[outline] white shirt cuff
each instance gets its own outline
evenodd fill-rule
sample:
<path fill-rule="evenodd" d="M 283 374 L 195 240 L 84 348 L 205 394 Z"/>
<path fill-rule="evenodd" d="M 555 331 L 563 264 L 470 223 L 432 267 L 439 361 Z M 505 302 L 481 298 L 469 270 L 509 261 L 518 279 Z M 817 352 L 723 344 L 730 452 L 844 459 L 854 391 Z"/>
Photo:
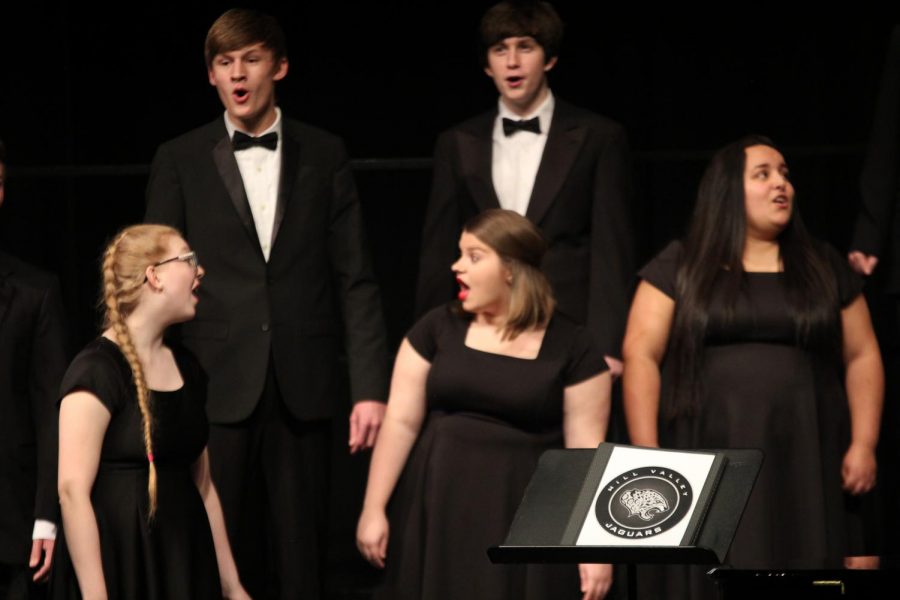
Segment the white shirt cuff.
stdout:
<path fill-rule="evenodd" d="M 35 521 L 32 538 L 33 540 L 42 539 L 55 540 L 57 535 L 57 527 L 55 523 L 46 520 L 38 519 Z"/>

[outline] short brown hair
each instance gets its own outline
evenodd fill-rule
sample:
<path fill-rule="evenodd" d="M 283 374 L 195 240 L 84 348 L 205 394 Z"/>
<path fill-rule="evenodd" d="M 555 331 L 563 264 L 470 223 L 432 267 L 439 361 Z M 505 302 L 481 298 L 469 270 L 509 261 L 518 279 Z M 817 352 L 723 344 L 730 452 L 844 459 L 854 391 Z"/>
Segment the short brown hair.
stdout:
<path fill-rule="evenodd" d="M 204 50 L 207 67 L 211 67 L 213 59 L 219 54 L 236 50 L 258 43 L 271 50 L 276 64 L 287 57 L 287 50 L 284 32 L 274 17 L 258 11 L 247 9 L 230 9 L 221 15 L 212 25 L 209 30 L 205 41 Z"/>
<path fill-rule="evenodd" d="M 541 263 L 547 248 L 547 242 L 538 228 L 526 218 L 511 210 L 489 209 L 469 219 L 463 229 L 493 249 L 499 256 L 512 275 L 509 310 L 502 334 L 503 339 L 513 339 L 527 330 L 546 326 L 556 305 L 550 284 L 541 269 Z"/>
<path fill-rule="evenodd" d="M 493 6 L 483 15 L 480 26 L 482 49 L 482 61 L 486 62 L 487 51 L 496 43 L 510 37 L 533 37 L 543 49 L 546 62 L 557 56 L 562 43 L 564 24 L 550 2 L 540 1 L 504 1 Z"/>

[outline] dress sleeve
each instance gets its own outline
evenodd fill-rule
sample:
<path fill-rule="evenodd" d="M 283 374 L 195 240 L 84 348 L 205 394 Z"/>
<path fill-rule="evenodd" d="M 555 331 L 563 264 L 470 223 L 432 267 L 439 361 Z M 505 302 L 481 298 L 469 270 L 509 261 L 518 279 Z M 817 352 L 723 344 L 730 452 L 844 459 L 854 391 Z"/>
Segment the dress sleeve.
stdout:
<path fill-rule="evenodd" d="M 567 364 L 563 376 L 563 382 L 566 387 L 574 385 L 606 371 L 608 367 L 603 353 L 584 327 L 578 326 L 572 331 L 573 339 L 571 345 Z"/>
<path fill-rule="evenodd" d="M 641 279 L 652 285 L 671 298 L 675 300 L 675 279 L 683 251 L 683 247 L 680 241 L 673 241 L 661 252 L 638 272 Z"/>
<path fill-rule="evenodd" d="M 127 395 L 125 384 L 120 374 L 120 369 L 113 357 L 107 355 L 99 348 L 88 348 L 79 353 L 69 367 L 64 376 L 61 384 L 59 397 L 60 401 L 68 394 L 78 391 L 86 391 L 96 396 L 109 411 L 114 414 L 119 408 L 123 400 Z"/>
<path fill-rule="evenodd" d="M 415 323 L 407 334 L 406 338 L 420 356 L 431 363 L 437 351 L 439 336 L 443 328 L 453 316 L 449 305 L 442 305 L 431 310 Z"/>
<path fill-rule="evenodd" d="M 862 292 L 864 283 L 862 278 L 852 270 L 846 259 L 833 247 L 829 244 L 823 244 L 824 251 L 829 264 L 837 282 L 838 292 L 838 297 L 841 308 L 845 308 L 857 298 Z"/>

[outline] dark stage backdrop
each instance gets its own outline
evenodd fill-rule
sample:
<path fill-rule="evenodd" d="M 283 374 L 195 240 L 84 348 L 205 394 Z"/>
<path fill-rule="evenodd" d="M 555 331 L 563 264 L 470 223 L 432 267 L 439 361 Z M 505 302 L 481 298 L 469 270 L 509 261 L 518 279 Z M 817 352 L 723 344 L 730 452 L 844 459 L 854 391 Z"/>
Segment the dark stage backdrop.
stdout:
<path fill-rule="evenodd" d="M 865 19 L 821 22 L 784 18 L 773 5 L 732 5 L 736 18 L 717 13 L 657 15 L 645 5 L 610 10 L 600 3 L 556 2 L 568 33 L 551 85 L 557 95 L 624 123 L 635 150 L 635 211 L 642 261 L 682 231 L 704 165 L 713 149 L 747 132 L 765 133 L 785 147 L 804 215 L 815 233 L 844 249 L 857 204 L 857 181 L 894 14 L 864 15 Z M 106 11 L 83 3 L 6 2 L 0 10 L 0 133 L 8 148 L 7 202 L 0 213 L 0 246 L 60 274 L 75 341 L 79 345 L 97 333 L 98 257 L 108 236 L 142 217 L 147 166 L 159 143 L 216 117 L 222 109 L 206 78 L 201 46 L 207 29 L 228 3 L 125 3 Z M 496 95 L 478 60 L 476 28 L 479 16 L 490 3 L 393 1 L 357 3 L 343 1 L 255 3 L 281 20 L 289 40 L 290 72 L 279 88 L 279 103 L 286 113 L 342 135 L 357 163 L 357 178 L 393 343 L 397 343 L 410 323 L 421 223 L 430 180 L 428 160 L 437 132 L 496 103 Z M 378 159 L 425 158 L 399 164 Z M 352 514 L 355 500 L 347 500 L 343 512 Z"/>
<path fill-rule="evenodd" d="M 560 61 L 550 78 L 557 95 L 616 119 L 627 127 L 635 152 L 635 211 L 644 259 L 682 230 L 708 151 L 748 131 L 767 134 L 786 147 L 803 209 L 815 232 L 842 246 L 857 202 L 856 181 L 893 14 L 851 22 L 799 23 L 747 6 L 735 17 L 680 15 L 676 20 L 641 8 L 608 11 L 597 3 L 557 2 L 568 31 Z M 228 3 L 130 4 L 127 9 L 106 11 L 77 2 L 5 4 L 0 17 L 0 136 L 8 145 L 9 179 L 6 205 L 0 215 L 0 245 L 61 275 L 77 343 L 95 334 L 96 262 L 104 242 L 117 228 L 141 219 L 147 166 L 158 143 L 214 118 L 221 110 L 214 89 L 207 84 L 201 46 L 208 26 Z M 438 131 L 495 103 L 496 95 L 479 62 L 476 28 L 480 14 L 489 3 L 366 2 L 259 2 L 255 4 L 279 17 L 289 37 L 290 73 L 279 89 L 279 101 L 285 112 L 343 136 L 354 159 L 428 158 Z M 420 225 L 429 185 L 428 160 L 399 167 L 367 162 L 358 179 L 393 340 L 398 341 L 410 323 Z"/>

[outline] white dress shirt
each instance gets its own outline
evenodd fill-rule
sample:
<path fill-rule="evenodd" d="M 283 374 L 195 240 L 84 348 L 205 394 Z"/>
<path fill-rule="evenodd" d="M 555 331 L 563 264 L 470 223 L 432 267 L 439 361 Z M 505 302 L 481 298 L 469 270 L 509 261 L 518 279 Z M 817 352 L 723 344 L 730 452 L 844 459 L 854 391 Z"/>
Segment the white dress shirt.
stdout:
<path fill-rule="evenodd" d="M 276 107 L 276 118 L 274 123 L 257 137 L 273 132 L 278 133 L 278 144 L 274 152 L 260 145 L 234 152 L 254 221 L 257 234 L 264 257 L 268 261 L 270 255 L 280 177 L 282 140 L 282 122 L 280 109 Z M 233 138 L 235 130 L 250 134 L 241 130 L 230 121 L 226 111 L 225 124 L 229 138 Z"/>
<path fill-rule="evenodd" d="M 531 114 L 524 116 L 517 115 L 507 108 L 501 98 L 493 132 L 492 157 L 492 178 L 495 191 L 502 208 L 513 210 L 524 216 L 527 210 L 552 119 L 554 107 L 554 97 L 548 90 L 548 95 L 544 102 Z M 527 120 L 536 116 L 539 120 L 541 133 L 537 134 L 526 131 L 518 131 L 509 136 L 504 135 L 502 121 L 504 117 L 514 120 Z"/>

